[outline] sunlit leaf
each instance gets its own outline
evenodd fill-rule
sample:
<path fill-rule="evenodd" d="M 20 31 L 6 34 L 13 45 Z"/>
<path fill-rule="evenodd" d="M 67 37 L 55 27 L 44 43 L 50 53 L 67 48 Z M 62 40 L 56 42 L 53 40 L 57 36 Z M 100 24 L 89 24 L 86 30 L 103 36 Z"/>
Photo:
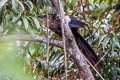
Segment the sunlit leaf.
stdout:
<path fill-rule="evenodd" d="M 111 38 L 109 37 L 105 37 L 105 39 L 103 41 L 103 49 L 106 48 L 107 45 Z"/>
<path fill-rule="evenodd" d="M 99 0 L 99 4 L 100 4 L 105 0 Z"/>
<path fill-rule="evenodd" d="M 12 22 L 14 22 L 18 21 L 18 18 L 19 20 L 22 14 L 21 13 L 17 16 L 14 16 Z"/>
<path fill-rule="evenodd" d="M 1 0 L 0 3 L 0 8 L 8 1 L 6 0 Z"/>
<path fill-rule="evenodd" d="M 32 12 L 33 8 L 33 3 L 30 1 L 28 1 L 28 2 L 30 6 L 30 12 Z"/>
<path fill-rule="evenodd" d="M 29 47 L 29 51 L 31 55 L 33 55 L 35 51 L 35 48 L 34 43 L 31 43 Z"/>
<path fill-rule="evenodd" d="M 112 52 L 114 49 L 115 45 L 111 39 L 110 42 L 110 43 L 112 47 Z"/>
<path fill-rule="evenodd" d="M 107 2 L 111 5 L 113 1 L 114 0 L 110 0 Z"/>
<path fill-rule="evenodd" d="M 25 25 L 25 29 L 27 30 L 29 25 L 28 20 L 24 17 L 22 17 L 24 25 Z"/>
<path fill-rule="evenodd" d="M 33 20 L 38 30 L 39 27 L 40 29 L 40 25 L 38 19 L 34 17 L 32 17 Z"/>
<path fill-rule="evenodd" d="M 17 4 L 16 0 L 11 0 L 13 8 L 16 9 L 17 8 Z"/>
<path fill-rule="evenodd" d="M 30 11 L 30 14 L 32 12 L 33 8 L 33 3 L 31 1 L 28 1 L 24 3 L 29 7 Z"/>
<path fill-rule="evenodd" d="M 115 38 L 114 44 L 118 46 L 120 49 L 120 43 L 119 39 L 117 35 L 114 35 L 114 40 Z"/>
<path fill-rule="evenodd" d="M 101 37 L 99 42 L 99 46 L 103 40 L 107 35 L 105 35 Z"/>
<path fill-rule="evenodd" d="M 21 13 L 25 10 L 24 5 L 18 0 L 17 1 L 21 7 L 20 10 Z"/>
<path fill-rule="evenodd" d="M 119 42 L 118 36 L 116 35 L 114 35 L 115 40 L 118 42 Z"/>

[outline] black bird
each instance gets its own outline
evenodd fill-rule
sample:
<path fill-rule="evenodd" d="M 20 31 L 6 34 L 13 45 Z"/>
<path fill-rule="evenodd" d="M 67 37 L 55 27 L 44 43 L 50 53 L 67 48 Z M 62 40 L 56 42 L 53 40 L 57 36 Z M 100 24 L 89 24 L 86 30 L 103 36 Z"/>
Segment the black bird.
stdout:
<path fill-rule="evenodd" d="M 77 44 L 80 49 L 81 51 L 82 49 L 83 54 L 91 63 L 99 72 L 102 71 L 103 71 L 103 65 L 101 61 L 99 64 L 96 63 L 100 60 L 99 59 L 94 51 L 91 47 L 79 33 L 78 30 L 80 28 L 86 27 L 87 26 L 88 28 L 88 25 L 84 23 L 79 21 L 75 18 L 74 17 L 70 17 L 70 19 L 68 16 L 69 22 L 69 26 L 75 38 Z M 60 21 L 59 19 L 56 19 L 56 15 L 54 14 L 49 15 L 48 17 L 45 15 L 39 16 L 40 20 L 41 18 L 46 28 L 47 27 L 47 23 L 48 24 L 50 29 L 54 32 L 61 37 L 62 37 L 62 35 Z M 48 20 L 48 23 L 47 22 Z"/>

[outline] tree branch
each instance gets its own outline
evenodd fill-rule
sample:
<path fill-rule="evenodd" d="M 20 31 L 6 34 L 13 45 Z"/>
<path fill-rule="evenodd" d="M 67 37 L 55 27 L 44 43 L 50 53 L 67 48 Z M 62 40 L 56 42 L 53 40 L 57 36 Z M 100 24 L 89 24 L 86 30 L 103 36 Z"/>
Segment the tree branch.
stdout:
<path fill-rule="evenodd" d="M 67 20 L 66 21 L 65 16 L 62 4 L 60 0 L 52 0 L 56 8 L 57 14 L 60 18 L 61 22 L 61 25 L 65 26 L 64 27 L 66 39 L 66 46 L 69 53 L 71 53 L 73 59 L 75 63 L 79 69 L 80 71 L 81 69 L 84 73 L 84 80 L 95 80 L 92 73 L 91 72 L 87 63 L 82 53 L 79 49 L 77 45 L 74 37 L 69 27 Z"/>
<path fill-rule="evenodd" d="M 36 35 L 34 36 L 30 35 L 18 34 L 16 35 L 4 35 L 0 36 L 0 44 L 1 42 L 10 41 L 14 41 L 18 40 L 23 41 L 36 41 L 41 42 L 48 43 L 48 40 L 50 44 L 58 47 L 63 48 L 63 41 L 56 40 L 52 39 L 48 39 L 47 37 Z"/>

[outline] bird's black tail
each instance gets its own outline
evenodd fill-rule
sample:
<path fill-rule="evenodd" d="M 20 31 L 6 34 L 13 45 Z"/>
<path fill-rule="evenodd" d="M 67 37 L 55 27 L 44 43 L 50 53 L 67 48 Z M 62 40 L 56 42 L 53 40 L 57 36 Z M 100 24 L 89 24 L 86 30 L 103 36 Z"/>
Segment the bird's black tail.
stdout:
<path fill-rule="evenodd" d="M 72 28 L 71 30 L 72 30 L 72 32 L 74 36 L 76 41 L 79 48 L 82 50 L 83 54 L 89 60 L 89 62 L 91 62 L 92 65 L 100 72 L 100 71 L 103 71 L 103 63 L 101 62 L 99 64 L 97 64 L 99 60 L 99 59 L 93 49 L 91 48 L 91 46 L 84 40 L 83 37 L 78 33 L 76 28 Z M 97 64 L 97 65 L 96 64 Z M 96 65 L 96 66 L 95 66 Z"/>

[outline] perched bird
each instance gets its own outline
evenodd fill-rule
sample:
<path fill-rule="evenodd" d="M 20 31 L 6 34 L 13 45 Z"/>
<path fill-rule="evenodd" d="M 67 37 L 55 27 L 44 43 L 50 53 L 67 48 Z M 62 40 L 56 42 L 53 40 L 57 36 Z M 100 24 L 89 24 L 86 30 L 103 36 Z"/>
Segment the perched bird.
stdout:
<path fill-rule="evenodd" d="M 100 60 L 99 59 L 94 51 L 91 47 L 79 33 L 78 30 L 80 28 L 86 27 L 87 26 L 88 28 L 88 25 L 84 23 L 77 20 L 76 18 L 72 17 L 68 17 L 69 19 L 69 26 L 73 34 L 77 44 L 80 49 L 83 53 L 83 54 L 91 63 L 98 71 L 102 71 L 103 70 L 103 66 L 102 62 L 99 62 L 99 64 L 96 63 Z M 49 30 L 50 29 L 54 32 L 61 37 L 62 37 L 62 33 L 61 29 L 60 20 L 58 19 L 56 19 L 56 15 L 54 14 L 49 15 L 48 17 L 45 15 L 39 16 L 39 17 L 43 22 L 46 28 L 47 27 L 49 26 Z"/>

